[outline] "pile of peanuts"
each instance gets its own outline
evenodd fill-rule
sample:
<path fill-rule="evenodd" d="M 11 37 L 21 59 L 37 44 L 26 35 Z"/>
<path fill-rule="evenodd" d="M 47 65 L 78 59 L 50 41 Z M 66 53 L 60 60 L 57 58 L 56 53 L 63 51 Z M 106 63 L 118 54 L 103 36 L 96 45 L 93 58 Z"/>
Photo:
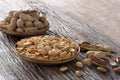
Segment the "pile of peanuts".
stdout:
<path fill-rule="evenodd" d="M 120 65 L 119 67 L 120 60 L 120 56 L 115 57 L 116 56 L 112 57 L 114 56 L 112 55 L 113 51 L 107 46 L 103 45 L 90 44 L 89 42 L 82 42 L 80 45 L 81 53 L 85 54 L 86 58 L 81 61 L 77 61 L 75 65 L 79 68 L 80 68 L 80 69 L 84 67 L 85 65 L 90 67 L 91 66 L 97 67 L 96 68 L 96 70 L 103 73 L 108 72 L 106 71 L 111 70 L 107 67 L 108 65 L 112 67 L 113 71 L 117 73 L 120 73 Z M 82 72 L 80 70 L 76 70 L 75 72 L 76 76 L 80 77 L 83 76 Z M 68 69 L 68 67 L 64 67 L 66 66 L 62 67 L 59 69 L 61 72 L 66 72 Z M 106 58 L 110 57 L 108 58 L 114 57 L 112 58 L 113 59 L 108 59 Z M 94 66 L 95 65 L 97 66 Z"/>
<path fill-rule="evenodd" d="M 40 30 L 49 26 L 49 24 L 46 18 L 41 14 L 37 14 L 39 13 L 35 10 L 28 10 L 24 11 L 10 11 L 9 14 L 5 19 L 5 20 L 0 22 L 0 27 L 5 30 L 11 31 L 11 32 L 26 33 L 34 33 Z"/>
<path fill-rule="evenodd" d="M 87 42 L 82 42 L 84 43 L 80 44 L 81 52 L 85 52 L 85 53 L 87 57 L 87 58 L 83 60 L 83 63 L 87 65 L 91 65 L 94 64 L 98 66 L 96 69 L 101 72 L 106 72 L 110 69 L 107 67 L 108 65 L 111 66 L 114 72 L 120 73 L 120 67 L 118 63 L 120 62 L 119 57 L 120 59 L 119 55 L 118 57 L 116 57 L 112 55 L 113 51 L 107 46 L 103 45 L 97 45 L 91 44 Z"/>
<path fill-rule="evenodd" d="M 72 41 L 64 38 L 60 38 L 53 36 L 40 36 L 36 37 L 32 37 L 27 39 L 23 39 L 17 42 L 17 48 L 16 48 L 20 56 L 21 55 L 26 56 L 26 57 L 42 61 L 58 61 L 72 58 L 73 57 L 77 54 L 79 47 L 79 46 Z"/>

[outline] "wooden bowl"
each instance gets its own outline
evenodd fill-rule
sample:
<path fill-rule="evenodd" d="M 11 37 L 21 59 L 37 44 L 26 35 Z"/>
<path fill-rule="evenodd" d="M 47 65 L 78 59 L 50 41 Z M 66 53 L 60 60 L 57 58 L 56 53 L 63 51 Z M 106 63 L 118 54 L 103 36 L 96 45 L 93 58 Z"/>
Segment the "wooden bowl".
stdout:
<path fill-rule="evenodd" d="M 0 28 L 0 31 L 8 35 L 12 36 L 21 37 L 25 37 L 38 35 L 42 34 L 48 30 L 50 26 L 46 27 L 37 31 L 33 33 L 28 32 L 30 33 L 26 32 L 21 33 L 19 32 L 10 31 Z"/>
<path fill-rule="evenodd" d="M 42 64 L 45 65 L 54 65 L 61 64 L 72 61 L 72 60 L 77 59 L 75 58 L 79 55 L 80 51 L 80 46 L 77 53 L 75 56 L 68 59 L 61 60 L 53 61 L 44 61 L 31 58 L 25 57 L 27 56 L 19 55 L 22 59 L 23 59 L 29 62 Z"/>
<path fill-rule="evenodd" d="M 40 63 L 40 64 L 45 64 L 45 65 L 55 65 L 55 64 L 62 64 L 62 63 L 65 63 L 74 60 L 78 55 L 80 53 L 80 48 L 79 45 L 73 41 L 69 39 L 67 39 L 70 40 L 70 42 L 73 42 L 76 45 L 76 49 L 77 51 L 74 53 L 75 54 L 67 58 L 59 59 L 58 60 L 40 60 L 41 59 L 35 58 L 35 57 L 34 58 L 30 56 L 27 55 L 23 55 L 23 54 L 19 53 L 19 51 L 18 51 L 18 55 L 25 60 L 29 62 L 33 62 L 33 63 Z M 16 44 L 16 50 L 19 50 L 19 49 L 17 49 L 17 46 L 18 44 Z M 25 39 L 29 39 L 29 38 L 25 38 Z M 18 48 L 20 48 L 19 45 Z M 58 38 L 59 38 L 59 37 Z M 20 43 L 19 43 L 20 44 Z M 54 44 L 55 44 L 55 43 Z M 30 44 L 31 45 L 31 44 Z M 24 46 L 23 46 L 24 47 Z M 21 47 L 22 48 L 22 47 Z M 69 52 L 68 52 L 69 53 Z"/>

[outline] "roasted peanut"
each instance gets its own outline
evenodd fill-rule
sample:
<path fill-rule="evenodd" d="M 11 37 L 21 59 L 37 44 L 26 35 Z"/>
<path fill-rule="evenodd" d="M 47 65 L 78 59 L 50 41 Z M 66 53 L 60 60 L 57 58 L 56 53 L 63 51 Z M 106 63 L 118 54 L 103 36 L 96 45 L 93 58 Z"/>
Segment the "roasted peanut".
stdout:
<path fill-rule="evenodd" d="M 40 19 L 40 16 L 37 14 L 35 14 L 32 16 L 38 20 Z"/>
<path fill-rule="evenodd" d="M 83 63 L 81 62 L 76 62 L 76 66 L 79 68 L 83 68 Z"/>
<path fill-rule="evenodd" d="M 59 70 L 62 72 L 64 72 L 68 70 L 68 67 L 61 67 Z"/>
<path fill-rule="evenodd" d="M 61 53 L 61 50 L 57 49 L 53 49 L 51 50 L 47 53 L 51 56 L 56 56 Z"/>
<path fill-rule="evenodd" d="M 24 25 L 24 21 L 22 19 L 18 19 L 17 22 L 17 26 L 19 27 L 23 27 Z"/>
<path fill-rule="evenodd" d="M 85 65 L 91 66 L 92 64 L 90 59 L 84 59 L 83 62 Z"/>
<path fill-rule="evenodd" d="M 107 69 L 102 67 L 97 67 L 97 71 L 102 72 L 107 72 Z"/>
<path fill-rule="evenodd" d="M 83 76 L 83 74 L 79 71 L 75 71 L 75 74 L 79 77 Z"/>

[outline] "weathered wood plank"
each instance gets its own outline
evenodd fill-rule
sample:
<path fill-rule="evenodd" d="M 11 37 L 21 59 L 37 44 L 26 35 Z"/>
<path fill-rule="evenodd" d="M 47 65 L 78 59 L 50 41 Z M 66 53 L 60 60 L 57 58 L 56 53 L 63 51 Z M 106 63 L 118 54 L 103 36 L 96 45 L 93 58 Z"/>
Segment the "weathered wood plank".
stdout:
<path fill-rule="evenodd" d="M 76 77 L 75 72 L 76 70 L 80 70 L 75 65 L 75 61 L 80 61 L 84 59 L 85 58 L 84 54 L 80 54 L 77 58 L 77 59 L 71 62 L 60 65 L 52 66 L 46 66 L 38 64 L 29 63 L 23 60 L 18 56 L 16 51 L 15 48 L 15 43 L 18 39 L 17 38 L 8 36 L 2 33 L 0 33 L 0 70 L 0 79 L 3 80 L 80 80 L 119 80 L 120 78 L 120 76 L 112 71 L 108 72 L 105 74 L 100 73 L 96 71 L 94 67 L 88 68 L 89 67 L 85 67 L 81 70 L 84 75 L 82 78 Z M 93 43 L 107 44 L 117 52 L 119 53 L 120 52 L 119 47 L 120 49 L 120 45 L 115 41 L 111 38 L 103 33 L 102 33 L 97 29 L 88 25 L 83 25 L 76 21 L 65 15 L 61 12 L 54 11 L 54 9 L 48 7 L 43 3 L 42 3 L 39 1 L 30 0 L 22 1 L 24 0 L 19 1 L 19 5 L 17 1 L 18 0 L 10 1 L 6 0 L 4 1 L 0 1 L 1 2 L 4 4 L 0 9 L 1 13 L 0 14 L 0 19 L 4 18 L 7 13 L 8 12 L 13 9 L 13 10 L 20 9 L 37 9 L 43 11 L 46 15 L 50 23 L 50 30 L 49 30 L 44 34 L 62 36 L 75 40 L 78 43 L 83 42 L 81 41 L 85 40 L 89 41 Z M 61 66 L 67 66 L 69 67 L 69 71 L 64 74 L 58 71 Z M 4 5 L 10 5 L 9 7 Z M 116 54 L 116 55 L 120 55 L 120 54 Z"/>

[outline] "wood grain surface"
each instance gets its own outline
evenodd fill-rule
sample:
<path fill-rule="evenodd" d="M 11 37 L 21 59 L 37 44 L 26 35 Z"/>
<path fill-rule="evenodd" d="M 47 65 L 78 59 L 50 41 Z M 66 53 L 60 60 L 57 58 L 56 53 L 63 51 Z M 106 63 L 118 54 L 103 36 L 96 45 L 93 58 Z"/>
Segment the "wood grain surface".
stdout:
<path fill-rule="evenodd" d="M 118 53 L 113 55 L 120 55 L 120 50 L 119 35 L 120 31 L 118 26 L 119 26 L 119 8 L 120 1 L 118 0 L 109 0 L 108 2 L 104 0 L 58 0 L 60 1 L 54 0 L 1 0 L 0 3 L 0 20 L 2 20 L 7 14 L 10 10 L 18 10 L 37 9 L 38 11 L 42 11 L 46 16 L 50 24 L 50 29 L 44 34 L 42 35 L 54 35 L 66 37 L 72 39 L 78 43 L 78 44 L 82 42 L 83 41 L 88 41 L 92 43 L 106 44 L 106 45 L 110 46 L 113 50 L 117 52 Z M 82 61 L 85 57 L 85 55 L 80 53 L 79 55 L 74 61 L 67 63 L 59 65 L 48 66 L 37 64 L 30 63 L 23 60 L 19 57 L 15 49 L 15 43 L 20 39 L 13 37 L 12 37 L 0 32 L 0 80 L 120 80 L 120 75 L 113 72 L 111 66 L 109 71 L 106 73 L 100 73 L 95 70 L 95 67 L 88 67 L 86 66 L 82 69 L 80 69 L 75 66 L 75 62 L 78 61 Z M 68 66 L 69 70 L 65 73 L 64 74 L 59 71 L 59 68 L 63 66 Z M 78 77 L 74 74 L 76 70 L 80 70 L 83 74 L 83 77 Z"/>

